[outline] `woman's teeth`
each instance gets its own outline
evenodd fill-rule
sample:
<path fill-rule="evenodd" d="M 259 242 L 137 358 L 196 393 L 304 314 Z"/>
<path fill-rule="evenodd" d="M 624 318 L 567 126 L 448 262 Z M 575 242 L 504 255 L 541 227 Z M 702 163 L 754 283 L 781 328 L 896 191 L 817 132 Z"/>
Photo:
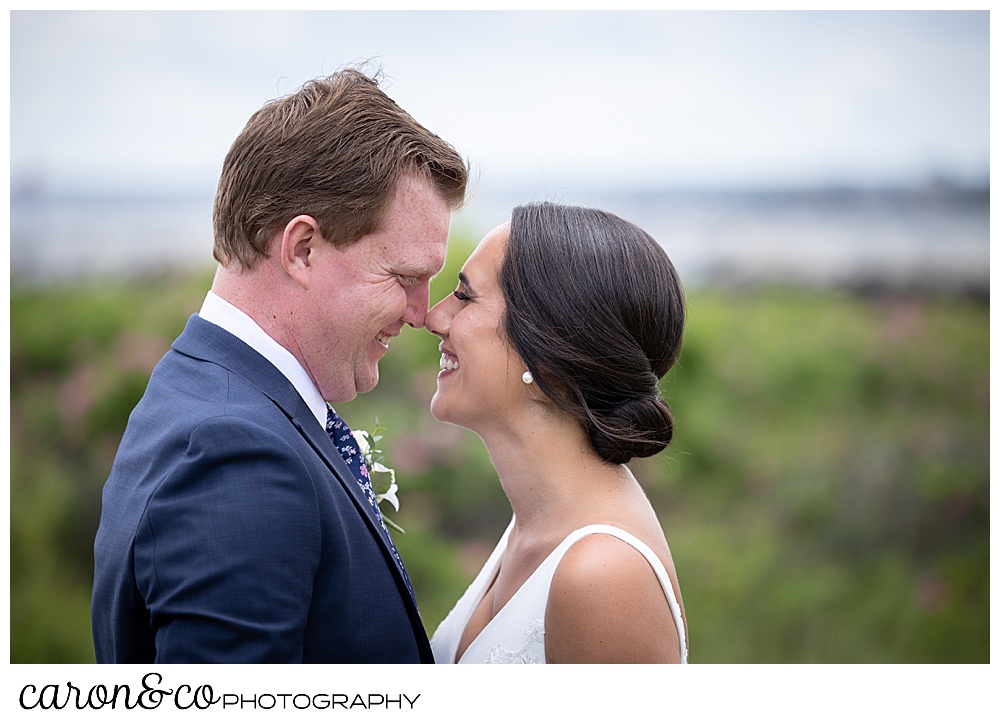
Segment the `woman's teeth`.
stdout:
<path fill-rule="evenodd" d="M 459 362 L 456 358 L 450 357 L 447 355 L 442 355 L 440 359 L 439 366 L 441 370 L 455 370 L 459 368 Z"/>
<path fill-rule="evenodd" d="M 389 341 L 391 337 L 388 335 L 383 333 L 379 333 L 376 338 L 379 343 L 383 345 L 387 350 L 389 346 Z"/>

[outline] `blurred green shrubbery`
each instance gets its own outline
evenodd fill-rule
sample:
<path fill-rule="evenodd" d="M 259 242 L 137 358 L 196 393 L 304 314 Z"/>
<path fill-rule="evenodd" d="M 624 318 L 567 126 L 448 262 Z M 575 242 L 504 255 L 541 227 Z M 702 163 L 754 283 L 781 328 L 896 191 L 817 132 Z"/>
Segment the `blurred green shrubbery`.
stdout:
<path fill-rule="evenodd" d="M 94 661 L 89 612 L 93 562 L 93 541 L 100 514 L 100 496 L 131 409 L 141 399 L 150 371 L 182 329 L 188 315 L 197 311 L 212 277 L 205 275 L 189 278 L 167 277 L 132 283 L 110 280 L 82 287 L 17 293 L 11 298 L 11 473 L 10 492 L 11 662 L 77 662 Z"/>
<path fill-rule="evenodd" d="M 693 661 L 943 662 L 989 660 L 989 380 L 988 307 L 972 300 L 893 295 L 863 298 L 831 293 L 772 290 L 741 294 L 695 294 L 690 301 L 690 322 L 680 362 L 662 386 L 673 399 L 679 433 L 667 453 L 637 466 L 672 544 L 689 618 Z"/>
<path fill-rule="evenodd" d="M 631 464 L 661 516 L 679 575 L 690 625 L 691 659 L 702 662 L 935 662 L 989 661 L 989 408 L 988 305 L 974 300 L 912 295 L 859 297 L 838 293 L 772 289 L 740 292 L 696 291 L 689 296 L 689 325 L 680 362 L 662 384 L 676 415 L 677 436 L 665 454 Z M 92 662 L 89 610 L 93 539 L 99 517 L 101 492 L 128 416 L 154 365 L 199 306 L 212 278 L 198 275 L 15 293 L 11 300 L 11 662 Z M 371 429 L 376 413 L 385 428 L 386 459 L 397 470 L 404 535 L 394 536 L 411 574 L 429 633 L 433 631 L 480 567 L 510 518 L 510 510 L 482 444 L 473 433 L 434 421 L 427 411 L 437 372 L 437 338 L 406 328 L 382 362 L 379 387 L 337 409 L 354 428 Z M 432 285 L 432 301 L 449 293 L 472 243 L 453 238 L 447 267 Z"/>

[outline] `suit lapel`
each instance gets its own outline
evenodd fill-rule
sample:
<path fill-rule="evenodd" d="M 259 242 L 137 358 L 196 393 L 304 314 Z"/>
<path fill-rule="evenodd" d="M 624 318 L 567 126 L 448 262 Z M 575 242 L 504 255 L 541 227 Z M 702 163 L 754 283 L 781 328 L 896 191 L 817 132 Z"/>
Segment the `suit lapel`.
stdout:
<path fill-rule="evenodd" d="M 403 596 L 409 618 L 415 633 L 422 663 L 434 663 L 433 656 L 419 612 L 415 595 L 402 568 L 391 551 L 391 545 L 386 531 L 376 517 L 375 512 L 362 490 L 361 486 L 335 447 L 325 430 L 321 428 L 312 413 L 306 408 L 307 416 L 290 417 L 292 423 L 324 461 L 351 498 L 356 508 L 365 520 L 369 529 L 378 541 L 387 564 L 391 568 L 398 587 Z M 300 404 L 305 408 L 305 403 L 299 398 Z"/>
<path fill-rule="evenodd" d="M 186 355 L 218 364 L 245 379 L 278 406 L 324 462 L 351 499 L 381 548 L 385 559 L 393 572 L 403 596 L 411 622 L 416 632 L 422 659 L 431 656 L 426 634 L 419 616 L 416 600 L 399 565 L 392 554 L 388 535 L 376 517 L 358 482 L 326 433 L 290 381 L 265 358 L 241 340 L 219 327 L 202 319 L 197 315 L 191 315 L 183 333 L 172 345 L 175 350 Z"/>
<path fill-rule="evenodd" d="M 379 540 L 384 552 L 388 554 L 387 559 L 398 574 L 399 579 L 412 598 L 412 593 L 406 585 L 402 572 L 391 553 L 390 542 L 386 532 L 376 516 L 373 508 L 364 494 L 361 486 L 337 450 L 324 429 L 320 428 L 315 417 L 307 409 L 308 417 L 290 417 L 293 424 L 335 475 L 353 501 L 356 507 L 365 519 L 371 531 Z M 413 605 L 417 606 L 414 598 Z"/>

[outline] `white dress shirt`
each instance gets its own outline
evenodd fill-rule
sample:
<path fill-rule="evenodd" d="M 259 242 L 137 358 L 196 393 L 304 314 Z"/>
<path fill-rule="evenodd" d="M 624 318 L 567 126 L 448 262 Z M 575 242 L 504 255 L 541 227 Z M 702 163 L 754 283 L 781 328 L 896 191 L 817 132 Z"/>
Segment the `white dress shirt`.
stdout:
<path fill-rule="evenodd" d="M 249 316 L 210 290 L 198 314 L 202 319 L 218 326 L 235 336 L 260 354 L 278 369 L 292 384 L 324 429 L 327 421 L 327 404 L 310 377 L 294 355 L 274 340 Z"/>

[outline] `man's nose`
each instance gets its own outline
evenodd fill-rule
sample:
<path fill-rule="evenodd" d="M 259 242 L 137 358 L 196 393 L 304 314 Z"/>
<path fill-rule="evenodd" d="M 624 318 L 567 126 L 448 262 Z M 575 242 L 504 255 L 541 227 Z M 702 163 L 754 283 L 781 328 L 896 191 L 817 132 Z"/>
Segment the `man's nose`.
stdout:
<path fill-rule="evenodd" d="M 407 307 L 402 320 L 414 328 L 422 328 L 425 323 L 425 319 L 428 313 L 429 293 L 429 284 L 424 284 L 417 288 L 410 290 L 407 296 Z"/>

